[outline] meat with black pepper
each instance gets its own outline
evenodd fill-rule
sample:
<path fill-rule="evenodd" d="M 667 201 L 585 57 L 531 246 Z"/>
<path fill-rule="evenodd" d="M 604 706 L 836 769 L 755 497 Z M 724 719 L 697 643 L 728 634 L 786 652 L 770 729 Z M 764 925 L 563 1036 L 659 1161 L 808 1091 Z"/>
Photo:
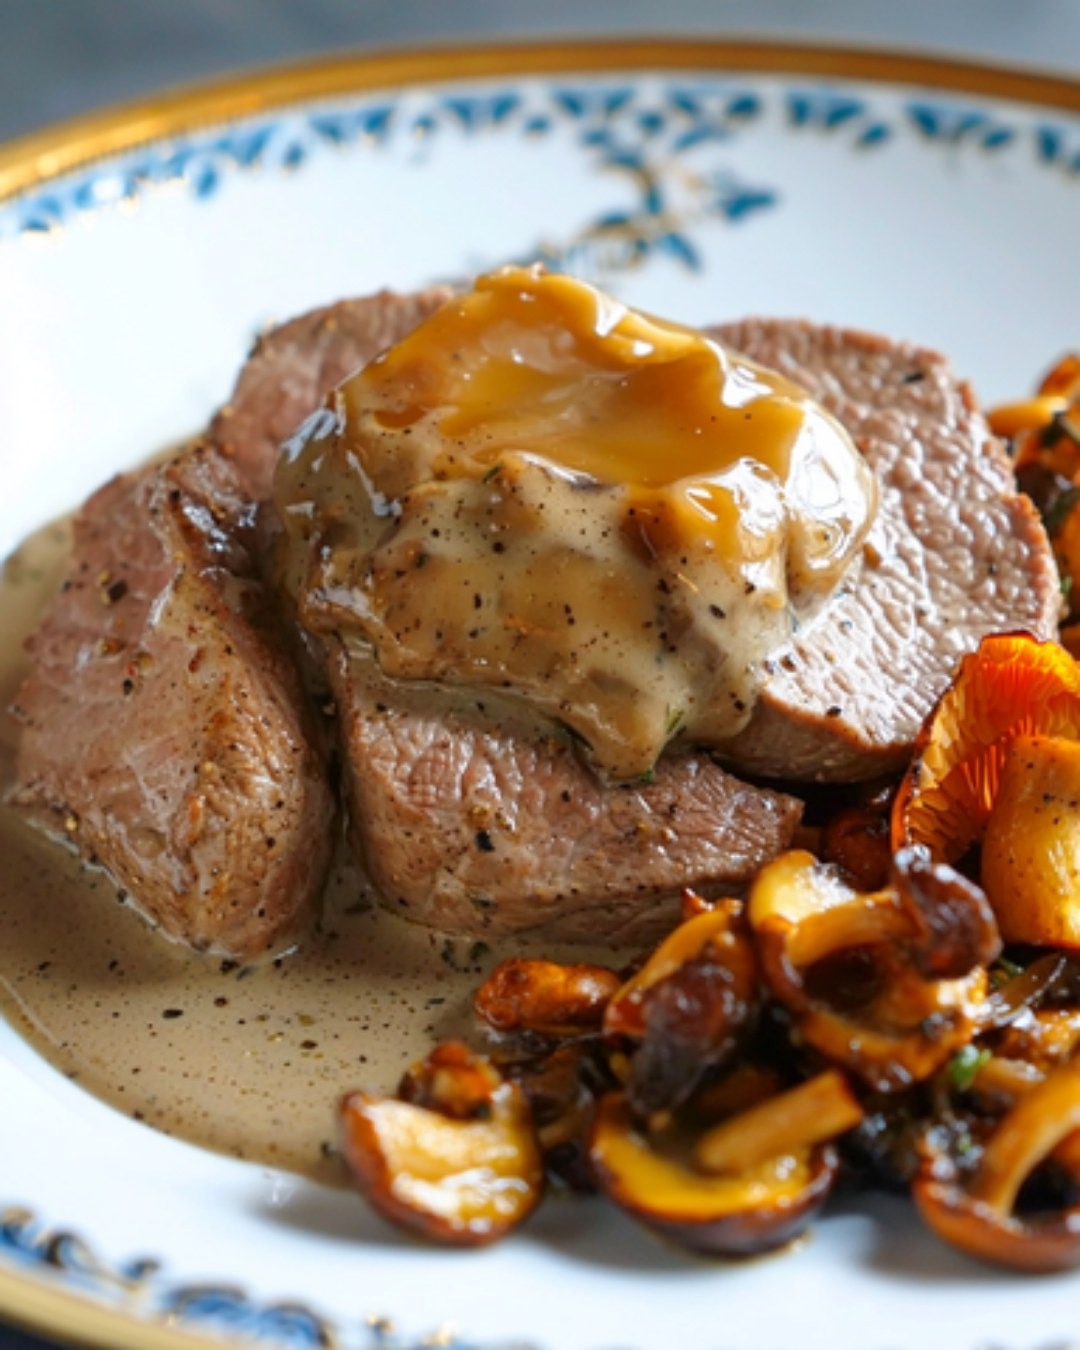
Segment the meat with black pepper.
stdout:
<path fill-rule="evenodd" d="M 173 463 L 117 477 L 91 497 L 75 519 L 73 571 L 29 645 L 34 664 L 13 709 L 23 723 L 12 802 L 48 831 L 66 837 L 85 857 L 107 869 L 140 911 L 170 936 L 195 947 L 242 960 L 290 946 L 311 921 L 330 856 L 335 809 L 298 680 L 277 629 L 250 552 L 251 506 L 229 462 L 208 449 L 185 452 Z"/>
<path fill-rule="evenodd" d="M 71 577 L 29 644 L 34 663 L 13 710 L 23 723 L 13 802 L 46 830 L 65 836 L 86 858 L 105 867 L 143 913 L 169 935 L 196 948 L 244 958 L 283 949 L 312 922 L 336 835 L 337 807 L 281 617 L 281 607 L 264 582 L 259 563 L 269 533 L 259 510 L 268 492 L 279 444 L 336 382 L 396 340 L 445 300 L 444 290 L 412 296 L 380 295 L 346 306 L 314 311 L 263 335 L 243 370 L 229 404 L 216 416 L 203 443 L 168 463 L 116 478 L 88 500 L 76 520 Z"/>
<path fill-rule="evenodd" d="M 989 633 L 1024 629 L 1044 639 L 1055 635 L 1060 599 L 1057 571 L 1044 530 L 1030 499 L 1017 493 L 1013 471 L 1000 443 L 991 436 L 969 386 L 955 377 L 947 360 L 932 350 L 863 333 L 799 322 L 750 319 L 713 330 L 721 340 L 799 383 L 840 420 L 877 474 L 881 501 L 860 574 L 834 598 L 824 616 L 774 658 L 750 725 L 722 751 L 735 770 L 781 778 L 832 781 L 866 780 L 903 765 L 922 721 L 951 678 L 960 658 Z"/>

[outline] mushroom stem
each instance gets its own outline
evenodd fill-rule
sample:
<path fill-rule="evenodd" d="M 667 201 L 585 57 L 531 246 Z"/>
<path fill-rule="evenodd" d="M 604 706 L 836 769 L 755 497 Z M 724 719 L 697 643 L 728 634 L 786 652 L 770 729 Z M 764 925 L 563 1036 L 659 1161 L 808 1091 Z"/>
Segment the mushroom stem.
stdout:
<path fill-rule="evenodd" d="M 703 1171 L 711 1173 L 738 1173 L 767 1160 L 835 1138 L 861 1123 L 864 1114 L 844 1076 L 835 1070 L 829 1070 L 802 1084 L 756 1105 L 710 1129 L 699 1139 L 695 1151 L 695 1162 Z"/>
<path fill-rule="evenodd" d="M 1003 1121 L 986 1146 L 981 1163 L 968 1189 L 970 1196 L 1004 1215 L 1012 1210 L 1021 1186 L 1036 1166 L 1052 1153 L 1067 1137 L 1080 1128 L 1080 1064 L 1071 1064 L 1062 1067 L 1021 1097 Z"/>

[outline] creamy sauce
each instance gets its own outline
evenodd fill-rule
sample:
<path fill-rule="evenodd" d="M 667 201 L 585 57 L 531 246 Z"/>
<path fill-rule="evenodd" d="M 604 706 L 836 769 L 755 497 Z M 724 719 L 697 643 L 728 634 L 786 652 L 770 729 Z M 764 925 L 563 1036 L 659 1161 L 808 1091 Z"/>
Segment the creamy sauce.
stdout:
<path fill-rule="evenodd" d="M 579 734 L 601 772 L 621 780 L 646 774 L 674 734 L 720 745 L 745 727 L 771 655 L 822 608 L 857 558 L 877 505 L 874 478 L 844 430 L 799 387 L 692 330 L 629 311 L 583 283 L 534 269 L 509 268 L 481 280 L 339 388 L 292 444 L 280 464 L 274 493 L 286 526 L 286 575 L 307 626 L 373 651 L 391 677 L 508 690 Z"/>
<path fill-rule="evenodd" d="M 358 447 L 339 431 L 358 417 L 350 402 L 371 391 L 347 385 L 330 428 L 316 426 L 288 469 L 292 527 L 309 525 L 319 491 L 337 495 L 322 521 L 344 546 L 318 584 L 328 614 L 357 616 L 353 563 L 375 541 L 381 549 L 364 615 L 368 628 L 394 630 L 435 614 L 445 632 L 417 633 L 397 646 L 400 674 L 444 677 L 467 648 L 474 656 L 466 674 L 505 687 L 556 688 L 538 701 L 584 735 L 610 773 L 627 776 L 647 769 L 678 724 L 700 735 L 709 681 L 723 672 L 722 728 L 741 723 L 753 694 L 755 657 L 733 649 L 727 627 L 740 625 L 766 647 L 790 629 L 789 604 L 806 608 L 831 589 L 857 547 L 873 503 L 844 442 L 791 385 L 741 364 L 688 331 L 630 314 L 581 287 L 555 299 L 575 313 L 571 351 L 544 326 L 524 329 L 514 306 L 551 299 L 540 283 L 501 293 L 506 325 L 484 364 L 462 377 L 406 343 L 379 367 L 388 381 L 374 405 L 380 433 Z M 520 939 L 502 953 L 410 926 L 374 904 L 364 879 L 347 860 L 333 869 L 321 926 L 295 955 L 253 968 L 198 957 L 152 932 L 107 878 L 0 806 L 0 1013 L 50 1061 L 93 1094 L 152 1127 L 208 1148 L 331 1181 L 343 1179 L 334 1139 L 334 1103 L 348 1089 L 392 1090 L 405 1066 L 440 1039 L 469 1032 L 471 992 L 500 956 L 531 951 Z M 22 643 L 63 576 L 70 536 L 63 522 L 30 539 L 6 564 L 0 583 L 0 707 L 7 707 L 26 669 Z M 436 461 L 402 450 L 424 418 L 442 423 Z M 17 727 L 0 715 L 0 793 L 12 782 Z M 304 486 L 313 455 L 327 465 L 334 454 L 351 462 Z M 508 399 L 529 410 L 528 431 L 499 419 Z M 573 948 L 567 959 L 621 960 L 622 956 Z M 398 569 L 409 580 L 401 595 L 381 583 Z M 491 562 L 520 545 L 522 566 Z M 559 960 L 560 949 L 544 939 L 536 953 Z M 807 470 L 825 493 L 798 487 Z M 583 394 L 578 366 L 596 376 Z M 522 343 L 535 349 L 525 366 L 518 359 Z M 625 681 L 612 674 L 619 661 L 632 672 Z M 478 566 L 476 539 L 489 546 Z"/>
<path fill-rule="evenodd" d="M 321 927 L 293 956 L 259 967 L 237 968 L 190 954 L 150 930 L 104 875 L 30 828 L 9 808 L 0 806 L 0 1012 L 47 1060 L 94 1095 L 160 1131 L 224 1154 L 278 1166 L 328 1183 L 344 1181 L 334 1133 L 334 1102 L 354 1087 L 391 1091 L 408 1063 L 426 1053 L 434 1040 L 471 1031 L 471 993 L 502 954 L 470 941 L 454 942 L 402 921 L 373 904 L 363 877 L 345 860 L 333 869 Z M 27 541 L 5 566 L 0 582 L 0 706 L 7 707 L 27 667 L 21 644 L 64 575 L 69 534 L 59 523 Z M 11 784 L 17 727 L 4 715 L 0 719 L 0 793 Z M 528 944 L 515 939 L 514 952 L 528 951 Z M 548 940 L 542 954 L 559 955 Z M 577 947 L 571 960 L 590 959 Z"/>

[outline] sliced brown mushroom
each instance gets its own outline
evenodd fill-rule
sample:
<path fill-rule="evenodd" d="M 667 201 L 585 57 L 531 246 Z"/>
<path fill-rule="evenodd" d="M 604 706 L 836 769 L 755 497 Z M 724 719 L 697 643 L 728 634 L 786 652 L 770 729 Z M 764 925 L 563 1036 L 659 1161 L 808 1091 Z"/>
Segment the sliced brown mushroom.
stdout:
<path fill-rule="evenodd" d="M 452 1114 L 408 1101 L 356 1091 L 345 1095 L 339 1106 L 342 1152 L 360 1191 L 383 1217 L 427 1238 L 452 1245 L 475 1246 L 492 1242 L 523 1221 L 539 1202 L 543 1188 L 543 1164 L 527 1101 L 519 1086 L 505 1081 L 490 1064 L 461 1046 L 439 1047 L 426 1063 L 406 1078 L 427 1100 L 448 1106 Z"/>
<path fill-rule="evenodd" d="M 734 1258 L 754 1255 L 783 1246 L 799 1235 L 822 1205 L 836 1176 L 837 1157 L 830 1143 L 802 1147 L 756 1163 L 734 1174 L 708 1175 L 693 1166 L 679 1140 L 670 1134 L 648 1134 L 637 1124 L 626 1093 L 610 1093 L 599 1102 L 591 1136 L 589 1158 L 600 1189 L 618 1206 L 659 1234 L 691 1250 Z"/>
<path fill-rule="evenodd" d="M 896 1091 L 928 1077 L 973 1036 L 989 984 L 982 962 L 995 956 L 1000 946 L 990 911 L 978 889 L 947 867 L 926 863 L 910 853 L 900 859 L 890 886 L 870 893 L 856 891 L 839 871 L 802 851 L 791 851 L 764 867 L 752 887 L 748 913 L 764 972 L 771 989 L 795 1016 L 802 1039 L 835 1062 L 846 1066 L 878 1092 Z"/>
<path fill-rule="evenodd" d="M 553 1051 L 502 1065 L 503 1073 L 522 1088 L 528 1101 L 548 1173 L 575 1190 L 592 1191 L 594 1187 L 585 1157 L 596 1097 L 613 1085 L 597 1042 L 578 1040 L 558 1045 Z"/>
<path fill-rule="evenodd" d="M 920 848 L 905 848 L 894 855 L 891 881 L 915 929 L 907 946 L 919 972 L 929 980 L 961 979 L 980 966 L 988 966 L 1000 955 L 1002 943 L 993 911 L 982 889 L 950 866 L 934 861 Z"/>
<path fill-rule="evenodd" d="M 547 1037 L 560 1038 L 599 1030 L 607 1003 L 622 985 L 622 978 L 608 967 L 583 963 L 567 965 L 539 959 L 511 958 L 498 965 L 474 996 L 474 1011 L 483 1022 L 500 1033 L 532 1032 Z"/>
<path fill-rule="evenodd" d="M 707 1071 L 723 1064 L 746 1039 L 758 1011 L 758 965 L 738 900 L 725 900 L 681 923 L 609 1002 L 603 1022 L 604 1034 L 614 1041 L 627 1043 L 631 1050 L 626 1080 L 633 1109 L 644 1114 L 675 1108 L 689 1097 Z"/>
<path fill-rule="evenodd" d="M 869 802 L 846 808 L 829 818 L 823 830 L 820 845 L 822 858 L 840 867 L 853 884 L 862 890 L 876 890 L 886 885 L 890 874 L 892 859 L 889 806 L 888 798 L 882 795 Z"/>
<path fill-rule="evenodd" d="M 1080 1064 L 1071 1063 L 1055 1069 L 1045 1080 L 1021 1095 L 986 1143 L 980 1162 L 970 1179 L 963 1179 L 952 1158 L 934 1150 L 932 1136 L 927 1141 L 928 1157 L 913 1187 L 914 1199 L 925 1221 L 943 1240 L 982 1260 L 1024 1271 L 1047 1272 L 1080 1266 L 1080 1202 L 1026 1212 L 1016 1204 L 1022 1188 L 1041 1165 L 1053 1156 L 1075 1198 L 1080 1169 L 1076 1140 L 1080 1125 Z"/>
<path fill-rule="evenodd" d="M 502 1081 L 499 1072 L 489 1060 L 475 1053 L 462 1042 L 448 1041 L 435 1045 L 427 1056 L 409 1067 L 399 1081 L 397 1098 L 453 1119 L 465 1120 L 488 1114 L 493 1093 Z"/>

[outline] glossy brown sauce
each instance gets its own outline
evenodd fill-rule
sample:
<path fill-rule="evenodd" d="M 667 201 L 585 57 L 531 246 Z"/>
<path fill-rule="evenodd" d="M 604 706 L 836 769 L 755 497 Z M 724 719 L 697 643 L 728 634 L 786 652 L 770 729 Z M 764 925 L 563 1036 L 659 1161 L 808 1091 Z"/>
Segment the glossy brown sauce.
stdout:
<path fill-rule="evenodd" d="M 306 627 L 374 653 L 390 678 L 504 692 L 572 730 L 589 748 L 594 767 L 612 779 L 631 780 L 648 773 L 673 736 L 721 746 L 746 727 L 771 658 L 822 609 L 858 559 L 877 504 L 875 478 L 840 424 L 791 381 L 727 349 L 704 333 L 634 312 L 580 281 L 528 267 L 485 275 L 339 387 L 289 444 L 278 465 L 273 493 L 284 525 L 284 571 Z"/>
<path fill-rule="evenodd" d="M 787 493 L 808 463 L 825 464 L 829 501 L 804 503 L 820 530 L 804 539 L 802 569 L 821 573 L 827 585 L 861 539 L 874 497 L 849 464 L 843 440 L 826 435 L 799 450 L 801 430 L 819 417 L 799 391 L 757 369 L 727 367 L 724 352 L 691 331 L 624 312 L 594 312 L 595 293 L 570 293 L 572 351 L 564 350 L 566 329 L 521 326 L 514 306 L 549 303 L 551 293 L 538 283 L 527 295 L 503 287 L 501 322 L 513 331 L 463 383 L 444 368 L 428 401 L 483 491 L 480 529 L 520 542 L 532 533 L 548 542 L 518 574 L 492 567 L 461 586 L 433 584 L 441 566 L 429 538 L 412 562 L 426 582 L 407 591 L 445 627 L 458 615 L 468 650 L 480 650 L 470 628 L 481 622 L 515 652 L 533 631 L 569 632 L 554 710 L 573 694 L 579 711 L 612 699 L 629 713 L 587 719 L 582 729 L 596 746 L 606 722 L 614 722 L 608 767 L 616 777 L 644 772 L 679 725 L 701 729 L 697 687 L 683 677 L 695 660 L 706 674 L 726 664 L 737 709 L 728 731 L 749 715 L 756 658 L 718 638 L 686 643 L 660 675 L 613 691 L 610 671 L 623 662 L 605 646 L 579 688 L 575 682 L 582 629 L 601 635 L 620 614 L 626 631 L 646 633 L 644 650 L 626 651 L 649 670 L 665 665 L 652 626 L 675 618 L 655 613 L 656 575 L 635 588 L 626 578 L 636 541 L 651 558 L 671 552 L 671 587 L 685 591 L 684 627 L 704 604 L 706 627 L 722 609 L 743 633 L 765 626 L 765 648 L 787 633 L 787 581 L 766 582 L 795 550 L 774 547 L 771 505 L 756 544 L 751 498 Z M 214 1150 L 330 1181 L 341 1177 L 334 1139 L 334 1103 L 348 1089 L 388 1090 L 434 1040 L 469 1032 L 471 992 L 502 953 L 410 925 L 377 907 L 363 877 L 343 853 L 327 889 L 322 925 L 294 955 L 250 969 L 196 956 L 152 932 L 104 875 L 34 831 L 9 808 L 0 806 L 0 1012 L 54 1065 L 93 1094 L 157 1129 Z M 0 585 L 0 708 L 9 705 L 26 667 L 21 644 L 63 577 L 69 543 L 67 526 L 58 523 L 28 540 L 5 565 Z M 529 469 L 566 422 L 602 431 L 597 439 L 577 437 L 536 485 Z M 488 446 L 491 405 L 529 407 L 533 440 L 523 444 L 520 420 Z M 611 495 L 613 545 L 597 543 L 596 524 L 579 518 L 580 500 Z M 386 359 L 417 398 L 427 357 L 405 344 Z M 17 727 L 0 715 L 0 792 L 12 782 Z M 339 524 L 357 487 L 331 473 L 327 491 Z M 723 606 L 699 596 L 695 569 L 721 578 Z M 517 346 L 536 341 L 553 362 L 520 366 Z M 488 654 L 501 688 L 512 663 L 494 648 Z M 726 478 L 753 455 L 759 465 L 740 486 Z M 674 403 L 662 378 L 685 366 Z M 450 521 L 442 537 L 443 562 L 454 562 Z M 556 960 L 563 954 L 548 940 L 536 942 L 537 952 Z M 574 947 L 574 960 L 613 958 Z M 396 418 L 415 421 L 422 412 L 410 404 Z M 486 614 L 495 597 L 514 613 Z M 582 397 L 579 366 L 595 376 Z M 297 487 L 292 506 L 306 509 L 305 489 Z M 512 952 L 529 954 L 530 943 L 514 938 Z M 757 596 L 748 615 L 739 597 Z M 439 322 L 459 322 L 450 306 Z M 698 430 L 686 441 L 686 417 Z"/>
<path fill-rule="evenodd" d="M 0 1012 L 50 1063 L 102 1100 L 162 1131 L 218 1152 L 285 1168 L 329 1183 L 343 1179 L 335 1149 L 334 1104 L 348 1088 L 392 1089 L 405 1066 L 426 1051 L 433 1039 L 469 1032 L 471 992 L 501 954 L 469 941 L 452 941 L 402 921 L 374 906 L 363 878 L 344 855 L 328 886 L 322 925 L 298 953 L 261 967 L 237 968 L 190 954 L 150 930 L 105 877 L 26 825 L 10 808 L 0 806 Z M 7 707 L 27 665 L 21 644 L 65 573 L 68 527 L 58 523 L 33 536 L 8 560 L 0 579 L 0 706 Z M 0 792 L 11 784 L 17 727 L 6 715 L 0 718 Z M 543 953 L 559 955 L 547 941 Z M 514 952 L 529 946 L 515 939 Z"/>

